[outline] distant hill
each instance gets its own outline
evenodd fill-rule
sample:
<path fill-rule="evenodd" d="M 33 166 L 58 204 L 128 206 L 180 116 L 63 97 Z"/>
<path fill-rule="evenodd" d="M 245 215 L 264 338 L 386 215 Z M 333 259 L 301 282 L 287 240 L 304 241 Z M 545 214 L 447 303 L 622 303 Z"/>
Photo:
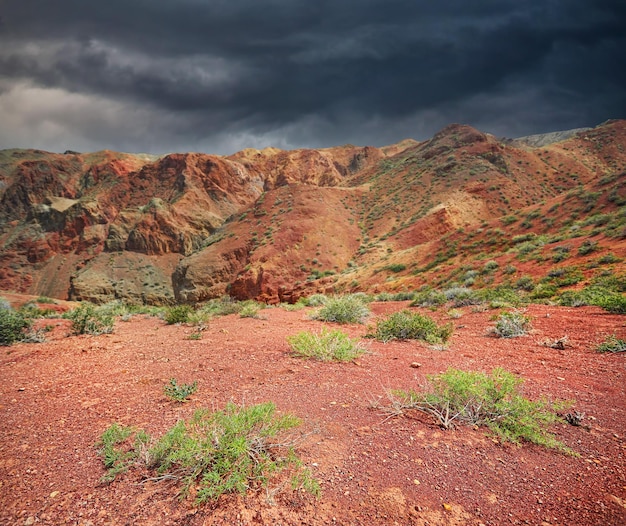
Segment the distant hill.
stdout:
<path fill-rule="evenodd" d="M 248 149 L 228 157 L 182 152 L 159 157 L 112 152 L 54 154 L 35 150 L 0 150 L 0 290 L 103 303 L 114 299 L 155 304 L 202 301 L 225 294 L 269 302 L 292 301 L 314 292 L 396 292 L 443 284 L 474 286 L 513 284 L 523 278 L 554 285 L 557 274 L 574 276 L 564 287 L 593 281 L 603 273 L 622 273 L 626 246 L 626 121 L 610 121 L 595 128 L 572 130 L 509 140 L 499 139 L 465 125 L 452 124 L 425 142 L 409 140 L 382 148 L 346 146 L 316 150 Z"/>

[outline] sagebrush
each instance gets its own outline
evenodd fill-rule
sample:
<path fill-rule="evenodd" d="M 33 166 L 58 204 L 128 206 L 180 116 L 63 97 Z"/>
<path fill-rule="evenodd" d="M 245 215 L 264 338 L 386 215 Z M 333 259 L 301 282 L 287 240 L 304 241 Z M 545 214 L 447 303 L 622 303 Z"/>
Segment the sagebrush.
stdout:
<path fill-rule="evenodd" d="M 525 398 L 521 393 L 522 379 L 501 368 L 496 368 L 489 374 L 482 372 L 466 371 L 450 368 L 445 373 L 427 377 L 429 385 L 422 391 L 408 390 L 397 390 L 392 392 L 393 397 L 391 411 L 400 415 L 404 410 L 414 409 L 434 415 L 442 427 L 451 428 L 457 423 L 487 427 L 503 441 L 519 442 L 526 441 L 572 454 L 576 454 L 556 438 L 548 428 L 553 424 L 562 420 L 557 413 L 572 405 L 572 401 L 551 402 L 546 399 L 535 401 Z"/>
<path fill-rule="evenodd" d="M 295 448 L 299 438 L 290 431 L 300 425 L 300 419 L 290 414 L 277 415 L 275 405 L 270 402 L 244 407 L 230 402 L 222 411 L 197 410 L 189 420 L 181 420 L 157 440 L 151 438 L 145 431 L 113 424 L 104 433 L 97 446 L 107 471 L 102 480 L 110 483 L 118 475 L 139 464 L 156 473 L 155 480 L 175 480 L 181 485 L 180 496 L 185 498 L 192 490 L 197 504 L 217 500 L 222 494 L 241 493 L 275 484 L 277 491 L 288 475 L 293 489 L 303 489 L 315 495 L 319 495 L 319 484 L 297 456 Z"/>

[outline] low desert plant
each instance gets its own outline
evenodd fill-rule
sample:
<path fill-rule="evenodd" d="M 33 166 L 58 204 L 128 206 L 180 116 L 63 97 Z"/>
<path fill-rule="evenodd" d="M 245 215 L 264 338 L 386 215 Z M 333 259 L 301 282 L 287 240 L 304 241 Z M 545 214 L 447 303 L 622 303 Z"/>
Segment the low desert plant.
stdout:
<path fill-rule="evenodd" d="M 245 301 L 242 305 L 238 315 L 242 318 L 257 318 L 260 310 L 266 306 L 254 301 Z"/>
<path fill-rule="evenodd" d="M 532 401 L 522 396 L 521 391 L 522 380 L 506 370 L 499 368 L 493 370 L 490 375 L 482 372 L 471 372 L 450 368 L 443 374 L 426 377 L 430 385 L 423 391 L 393 391 L 391 413 L 400 414 L 409 409 L 414 409 L 434 415 L 443 428 L 451 428 L 457 423 L 487 427 L 503 441 L 518 443 L 522 440 L 569 453 L 576 454 L 555 438 L 548 428 L 552 424 L 561 420 L 556 413 L 572 405 L 572 401 L 550 402 L 546 400 Z"/>
<path fill-rule="evenodd" d="M 437 290 L 433 289 L 428 289 L 417 293 L 416 296 L 410 305 L 410 306 L 425 307 L 437 307 L 445 304 L 448 300 L 445 294 Z"/>
<path fill-rule="evenodd" d="M 512 312 L 506 312 L 501 314 L 497 317 L 495 327 L 490 331 L 494 336 L 502 338 L 509 338 L 518 337 L 527 334 L 531 328 L 530 319 L 526 316 L 519 312 L 514 311 Z"/>
<path fill-rule="evenodd" d="M 597 345 L 596 350 L 601 353 L 613 353 L 626 352 L 626 341 L 618 338 L 614 335 L 609 335 L 605 341 Z"/>
<path fill-rule="evenodd" d="M 143 464 L 146 468 L 156 471 L 156 480 L 172 479 L 179 481 L 182 486 L 180 496 L 185 497 L 194 489 L 195 499 L 198 504 L 217 500 L 222 494 L 235 493 L 245 494 L 251 488 L 269 488 L 270 483 L 277 481 L 281 473 L 291 473 L 292 489 L 303 489 L 315 495 L 319 495 L 319 485 L 296 455 L 295 448 L 298 439 L 288 432 L 300 424 L 300 420 L 291 414 L 277 415 L 275 405 L 269 402 L 247 407 L 238 406 L 229 402 L 223 411 L 212 412 L 203 409 L 197 410 L 189 420 L 181 420 L 157 440 L 153 440 L 144 432 L 114 424 L 105 431 L 98 445 L 99 451 L 107 470 L 104 480 L 109 481 L 136 464 Z"/>
<path fill-rule="evenodd" d="M 0 345 L 7 346 L 20 341 L 25 337 L 25 331 L 30 325 L 30 321 L 21 312 L 13 310 L 7 302 L 7 306 L 0 308 Z"/>
<path fill-rule="evenodd" d="M 370 312 L 368 307 L 361 298 L 354 295 L 348 295 L 346 296 L 340 296 L 328 299 L 321 309 L 316 312 L 312 317 L 319 320 L 344 324 L 349 323 L 362 323 L 369 316 Z"/>
<path fill-rule="evenodd" d="M 171 378 L 168 384 L 164 385 L 164 394 L 172 400 L 179 402 L 184 402 L 193 394 L 197 391 L 197 380 L 190 384 L 179 384 L 175 378 Z"/>
<path fill-rule="evenodd" d="M 412 312 L 408 310 L 404 310 L 392 314 L 388 317 L 377 322 L 374 332 L 371 332 L 367 335 L 383 342 L 387 342 L 395 339 L 399 340 L 414 339 L 422 340 L 434 345 L 447 342 L 453 331 L 453 325 L 450 323 L 440 326 L 433 320 L 427 316 Z"/>
<path fill-rule="evenodd" d="M 113 333 L 114 320 L 113 316 L 100 310 L 93 305 L 88 303 L 83 303 L 78 307 L 70 311 L 62 316 L 72 320 L 71 329 L 74 335 L 86 334 L 96 335 L 105 334 Z"/>
<path fill-rule="evenodd" d="M 358 340 L 353 340 L 346 334 L 338 330 L 330 331 L 325 328 L 318 334 L 304 331 L 292 336 L 288 336 L 287 340 L 292 349 L 293 354 L 298 357 L 305 358 L 311 358 L 323 361 L 349 361 L 353 360 L 365 352 L 365 350 Z"/>
<path fill-rule="evenodd" d="M 165 314 L 165 320 L 167 324 L 172 324 L 187 323 L 191 314 L 192 314 L 193 310 L 191 306 L 185 304 L 181 305 L 178 305 L 167 308 Z"/>

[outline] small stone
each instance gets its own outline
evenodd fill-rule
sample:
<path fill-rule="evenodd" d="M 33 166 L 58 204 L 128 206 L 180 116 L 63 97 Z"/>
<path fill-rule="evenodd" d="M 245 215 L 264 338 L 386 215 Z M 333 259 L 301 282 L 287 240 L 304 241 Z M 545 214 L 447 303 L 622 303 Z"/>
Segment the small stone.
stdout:
<path fill-rule="evenodd" d="M 414 479 L 413 482 L 416 485 L 420 485 L 420 481 L 416 479 Z"/>
<path fill-rule="evenodd" d="M 448 511 L 452 511 L 452 507 L 451 505 L 447 503 L 443 503 L 442 505 L 444 509 L 444 510 Z"/>
<path fill-rule="evenodd" d="M 421 363 L 417 362 L 412 362 L 410 365 L 411 368 L 419 368 L 423 365 Z"/>
<path fill-rule="evenodd" d="M 25 526 L 32 526 L 35 522 L 35 517 L 31 516 L 30 516 L 25 520 L 24 525 Z"/>
<path fill-rule="evenodd" d="M 56 491 L 51 492 L 50 497 L 50 498 L 54 498 L 59 495 L 60 492 L 58 490 Z"/>

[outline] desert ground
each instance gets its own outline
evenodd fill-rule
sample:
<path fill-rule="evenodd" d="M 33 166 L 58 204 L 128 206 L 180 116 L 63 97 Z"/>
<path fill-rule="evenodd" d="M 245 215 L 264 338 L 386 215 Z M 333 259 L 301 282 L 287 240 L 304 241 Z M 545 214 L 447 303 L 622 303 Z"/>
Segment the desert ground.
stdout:
<path fill-rule="evenodd" d="M 380 342 L 363 338 L 368 352 L 351 363 L 319 362 L 292 357 L 286 337 L 303 330 L 318 331 L 329 324 L 310 319 L 311 308 L 291 311 L 278 307 L 261 310 L 257 319 L 231 315 L 212 319 L 199 340 L 188 339 L 195 327 L 167 324 L 159 318 L 140 315 L 117 321 L 113 334 L 70 336 L 68 319 L 41 320 L 52 326 L 45 343 L 22 343 L 0 349 L 0 524 L 7 525 L 253 525 L 510 525 L 626 525 L 626 355 L 597 353 L 595 346 L 610 335 L 626 338 L 625 318 L 594 307 L 572 308 L 530 304 L 524 312 L 533 321 L 530 335 L 505 340 L 488 335 L 495 311 L 464 308 L 446 348 L 415 341 Z M 230 400 L 242 405 L 273 401 L 280 412 L 290 412 L 302 419 L 299 455 L 322 485 L 319 499 L 302 492 L 249 491 L 245 496 L 226 495 L 213 504 L 196 506 L 191 499 L 179 500 L 177 487 L 169 481 L 145 481 L 140 470 L 132 470 L 107 485 L 100 482 L 105 470 L 94 445 L 111 422 L 142 427 L 157 436 L 198 408 L 220 409 Z M 427 377 L 450 368 L 487 371 L 500 366 L 523 378 L 526 397 L 576 400 L 570 410 L 585 415 L 579 427 L 562 422 L 551 428 L 556 437 L 580 455 L 572 456 L 530 444 L 502 443 L 484 429 L 461 426 L 444 431 L 430 415 L 414 412 L 391 418 L 383 411 L 390 389 L 420 389 Z M 407 307 L 407 302 L 372 303 L 372 317 L 365 323 L 339 327 L 354 338 L 362 338 L 376 318 Z M 187 403 L 175 403 L 164 396 L 163 387 L 171 377 L 183 382 L 198 381 L 198 390 Z M 440 321 L 449 321 L 447 312 L 417 309 Z M 553 349 L 545 343 L 566 337 L 563 349 Z"/>

